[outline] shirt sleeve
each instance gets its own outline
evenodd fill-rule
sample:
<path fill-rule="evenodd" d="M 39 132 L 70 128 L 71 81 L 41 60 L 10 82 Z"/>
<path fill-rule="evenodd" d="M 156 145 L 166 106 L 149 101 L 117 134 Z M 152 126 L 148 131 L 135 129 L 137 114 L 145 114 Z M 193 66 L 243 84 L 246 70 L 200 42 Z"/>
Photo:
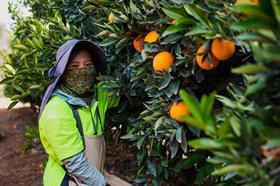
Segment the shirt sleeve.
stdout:
<path fill-rule="evenodd" d="M 101 113 L 100 113 L 105 115 L 106 111 L 111 108 L 116 107 L 119 105 L 120 96 L 117 95 L 113 92 L 108 90 L 109 86 L 103 82 L 100 82 L 97 87 L 98 89 L 98 106 Z"/>
<path fill-rule="evenodd" d="M 40 122 L 41 127 L 45 137 L 51 148 L 59 160 L 63 160 L 64 159 L 72 156 L 82 151 L 84 147 L 83 148 L 83 143 L 79 132 L 76 126 L 76 121 L 74 117 L 70 108 L 66 105 L 49 105 L 45 109 Z"/>
<path fill-rule="evenodd" d="M 81 181 L 87 185 L 101 186 L 105 186 L 106 185 L 106 181 L 103 175 L 98 171 L 94 165 L 90 164 L 88 160 L 86 159 L 84 151 L 79 153 L 71 157 L 64 160 L 63 159 L 63 163 L 70 174 L 74 175 Z"/>

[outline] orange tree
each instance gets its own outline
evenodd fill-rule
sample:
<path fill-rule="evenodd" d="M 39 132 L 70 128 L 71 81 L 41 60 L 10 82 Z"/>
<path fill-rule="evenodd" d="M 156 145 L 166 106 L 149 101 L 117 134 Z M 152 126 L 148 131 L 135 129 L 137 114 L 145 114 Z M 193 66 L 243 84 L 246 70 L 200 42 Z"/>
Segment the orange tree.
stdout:
<path fill-rule="evenodd" d="M 25 4 L 31 7 L 33 16 L 25 19 L 19 18 L 14 30 L 15 38 L 12 42 L 13 51 L 8 62 L 3 67 L 6 73 L 6 78 L 1 82 L 7 84 L 6 95 L 10 97 L 15 101 L 12 106 L 18 101 L 29 101 L 38 100 L 33 104 L 38 104 L 48 82 L 46 76 L 47 70 L 54 60 L 49 56 L 54 56 L 54 52 L 59 45 L 69 38 L 87 38 L 99 43 L 105 50 L 108 58 L 107 75 L 100 76 L 99 79 L 107 82 L 116 93 L 121 95 L 121 103 L 110 119 L 117 124 L 122 123 L 122 138 L 133 142 L 138 150 L 137 160 L 139 168 L 136 176 L 135 183 L 146 183 L 155 185 L 165 181 L 170 182 L 173 178 L 181 182 L 193 182 L 202 183 L 207 177 L 209 182 L 224 182 L 231 181 L 235 177 L 228 174 L 225 180 L 222 176 L 210 175 L 217 166 L 209 163 L 207 159 L 214 153 L 210 151 L 217 148 L 217 144 L 210 140 L 204 142 L 209 150 L 195 150 L 186 144 L 190 140 L 209 135 L 204 129 L 195 125 L 186 125 L 183 121 L 182 115 L 195 115 L 192 105 L 182 103 L 178 92 L 180 88 L 186 90 L 197 99 L 210 92 L 215 91 L 226 98 L 231 95 L 227 92 L 227 85 L 232 84 L 242 88 L 245 79 L 241 76 L 231 73 L 231 68 L 244 64 L 254 64 L 255 59 L 251 52 L 250 46 L 244 37 L 252 40 L 257 39 L 256 34 L 250 32 L 250 28 L 259 17 L 268 18 L 259 10 L 252 11 L 258 4 L 245 0 L 240 0 L 239 3 L 249 7 L 246 11 L 259 16 L 252 20 L 232 26 L 235 22 L 249 15 L 233 11 L 234 0 L 227 0 L 222 2 L 211 0 L 196 0 L 164 1 L 154 0 L 148 1 L 120 0 L 108 1 L 110 0 L 49 1 L 48 6 L 39 9 L 38 4 L 43 4 L 44 0 L 24 0 Z M 213 100 L 205 101 L 204 97 L 202 105 L 206 113 L 210 114 Z M 216 112 L 230 113 L 222 103 L 215 103 Z M 245 29 L 237 29 L 243 25 L 248 25 L 248 33 L 236 36 Z M 265 32 L 261 32 L 261 39 L 271 39 L 272 35 Z M 258 77 L 250 78 L 245 81 L 258 81 Z M 215 128 L 210 126 L 207 130 L 215 133 Z M 21 65 L 24 60 L 27 64 L 22 71 Z M 254 51 L 254 56 L 260 53 Z M 270 26 L 270 21 L 265 23 Z M 22 57 L 29 53 L 28 57 Z"/>
<path fill-rule="evenodd" d="M 216 113 L 216 108 L 213 107 L 215 96 L 215 92 L 209 96 L 203 96 L 199 102 L 188 93 L 184 91 L 179 93 L 189 108 L 191 114 L 185 116 L 183 120 L 189 125 L 199 128 L 205 132 L 205 136 L 188 141 L 188 144 L 198 150 L 208 150 L 212 152 L 207 161 L 215 166 L 215 170 L 212 175 L 217 175 L 222 176 L 223 182 L 229 183 L 235 185 L 279 185 L 280 181 L 279 175 L 280 157 L 280 140 L 279 135 L 280 125 L 280 118 L 277 113 L 279 112 L 279 86 L 280 80 L 279 75 L 280 50 L 279 46 L 280 28 L 280 5 L 278 1 L 259 1 L 258 6 L 247 4 L 241 4 L 234 7 L 235 11 L 244 15 L 244 18 L 231 26 L 234 30 L 244 32 L 236 37 L 242 41 L 247 41 L 253 53 L 256 63 L 252 64 L 245 64 L 239 67 L 232 69 L 233 73 L 244 75 L 244 86 L 239 86 L 231 83 L 228 87 L 229 96 L 218 95 L 217 98 L 223 105 L 222 112 Z"/>

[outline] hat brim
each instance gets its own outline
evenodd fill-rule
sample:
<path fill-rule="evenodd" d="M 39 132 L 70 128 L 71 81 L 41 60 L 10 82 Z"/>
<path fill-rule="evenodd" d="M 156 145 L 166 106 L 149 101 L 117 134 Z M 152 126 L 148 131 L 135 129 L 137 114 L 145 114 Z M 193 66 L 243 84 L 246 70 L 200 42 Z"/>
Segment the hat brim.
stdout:
<path fill-rule="evenodd" d="M 94 58 L 93 60 L 94 62 L 95 67 L 99 73 L 103 73 L 105 71 L 106 57 L 104 52 L 97 45 L 90 41 L 84 40 L 71 40 L 65 43 L 66 47 L 64 49 L 60 51 L 61 55 L 60 56 L 56 58 L 57 62 L 49 71 L 49 77 L 52 81 L 52 82 L 47 89 L 43 97 L 40 109 L 40 111 L 38 119 L 40 119 L 41 114 L 51 95 L 65 70 L 70 57 L 76 47 L 81 47 L 89 51 L 90 53 Z"/>
<path fill-rule="evenodd" d="M 103 73 L 105 69 L 106 59 L 106 57 L 104 53 L 101 49 L 101 48 L 97 46 L 97 45 L 92 42 L 85 40 L 80 40 L 80 41 L 76 43 L 72 50 L 72 52 L 75 51 L 76 48 L 81 48 L 86 50 L 89 51 L 93 58 L 93 62 L 98 72 Z M 68 59 L 69 61 L 69 58 Z"/>

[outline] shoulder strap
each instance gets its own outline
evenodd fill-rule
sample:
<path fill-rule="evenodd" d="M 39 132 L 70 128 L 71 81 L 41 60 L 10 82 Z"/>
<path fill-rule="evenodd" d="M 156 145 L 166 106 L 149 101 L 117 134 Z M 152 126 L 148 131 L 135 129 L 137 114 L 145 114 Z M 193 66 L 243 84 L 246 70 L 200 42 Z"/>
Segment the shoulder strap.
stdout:
<path fill-rule="evenodd" d="M 73 113 L 74 117 L 76 121 L 76 125 L 81 136 L 83 143 L 84 148 L 85 146 L 84 135 L 81 121 L 80 117 L 76 108 L 75 109 L 72 105 L 68 104 L 70 107 Z"/>

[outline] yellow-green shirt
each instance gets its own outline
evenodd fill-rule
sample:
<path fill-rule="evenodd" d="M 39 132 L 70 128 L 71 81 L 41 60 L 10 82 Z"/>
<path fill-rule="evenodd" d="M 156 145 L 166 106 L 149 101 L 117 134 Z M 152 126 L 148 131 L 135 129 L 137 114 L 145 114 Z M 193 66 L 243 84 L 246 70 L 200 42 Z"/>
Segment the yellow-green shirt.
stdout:
<path fill-rule="evenodd" d="M 80 152 L 84 149 L 82 139 L 76 126 L 76 122 L 71 109 L 68 104 L 61 98 L 55 95 L 50 98 L 41 115 L 39 122 L 39 132 L 41 141 L 49 157 L 45 170 L 43 179 L 45 186 L 59 186 L 61 183 L 66 172 L 62 167 L 62 160 L 70 157 Z M 102 83 L 97 84 L 98 98 L 96 102 L 91 106 L 86 106 L 78 109 L 78 111 L 82 124 L 84 136 L 94 136 L 94 130 L 91 116 L 97 123 L 97 136 L 103 133 L 106 112 L 109 108 L 117 106 L 119 102 L 119 97 L 103 89 L 106 86 Z M 98 106 L 100 120 L 97 120 L 95 112 Z"/>

